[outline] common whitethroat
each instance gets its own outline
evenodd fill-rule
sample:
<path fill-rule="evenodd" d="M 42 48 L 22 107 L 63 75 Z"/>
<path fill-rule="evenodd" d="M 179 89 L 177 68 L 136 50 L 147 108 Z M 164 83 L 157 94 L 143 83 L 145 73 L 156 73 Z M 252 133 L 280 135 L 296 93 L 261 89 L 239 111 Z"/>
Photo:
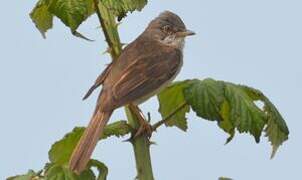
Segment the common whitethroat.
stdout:
<path fill-rule="evenodd" d="M 87 127 L 73 152 L 69 162 L 69 168 L 76 173 L 79 174 L 85 169 L 99 138 L 102 134 L 105 126 L 114 110 L 122 106 L 130 104 L 138 105 L 157 93 L 168 85 L 174 79 L 181 69 L 183 62 L 183 50 L 185 41 L 185 37 L 196 34 L 192 31 L 188 30 L 179 16 L 169 11 L 165 11 L 149 23 L 148 27 L 145 30 L 137 39 L 124 48 L 120 56 L 107 67 L 97 79 L 94 84 L 87 93 L 84 98 L 85 99 L 98 87 L 102 84 L 102 89 L 97 101 L 97 104 L 93 115 Z"/>

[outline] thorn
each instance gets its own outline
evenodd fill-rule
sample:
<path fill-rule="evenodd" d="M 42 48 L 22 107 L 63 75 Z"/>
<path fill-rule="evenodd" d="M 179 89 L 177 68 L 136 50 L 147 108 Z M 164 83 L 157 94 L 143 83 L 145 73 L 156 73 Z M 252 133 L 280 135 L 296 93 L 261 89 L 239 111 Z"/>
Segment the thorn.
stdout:
<path fill-rule="evenodd" d="M 270 159 L 272 160 L 275 156 L 277 151 L 277 149 L 278 148 L 274 147 L 273 148 Z"/>
<path fill-rule="evenodd" d="M 115 26 L 116 28 L 122 24 L 121 20 L 120 22 L 116 23 Z"/>
<path fill-rule="evenodd" d="M 154 145 L 158 145 L 156 142 L 152 141 L 150 141 L 149 144 L 149 146 Z"/>
<path fill-rule="evenodd" d="M 231 142 L 235 135 L 235 131 L 234 131 L 232 132 L 231 133 L 229 137 L 228 137 L 224 145 L 226 145 Z"/>
<path fill-rule="evenodd" d="M 123 47 L 129 44 L 127 43 L 121 43 L 122 48 Z"/>
<path fill-rule="evenodd" d="M 123 142 L 127 142 L 132 143 L 133 141 L 133 135 L 131 135 L 131 137 L 127 139 L 122 141 Z"/>
<path fill-rule="evenodd" d="M 42 171 L 44 170 L 41 170 L 36 173 L 39 178 L 42 174 L 44 172 Z"/>
<path fill-rule="evenodd" d="M 102 51 L 102 55 L 107 54 L 105 53 L 109 53 L 110 54 L 112 50 L 109 46 L 103 53 Z"/>
<path fill-rule="evenodd" d="M 149 111 L 147 114 L 147 120 L 149 124 L 151 121 L 151 113 Z"/>
<path fill-rule="evenodd" d="M 91 42 L 95 41 L 86 37 L 80 33 L 76 31 L 71 31 L 72 34 L 77 37 L 85 40 Z"/>

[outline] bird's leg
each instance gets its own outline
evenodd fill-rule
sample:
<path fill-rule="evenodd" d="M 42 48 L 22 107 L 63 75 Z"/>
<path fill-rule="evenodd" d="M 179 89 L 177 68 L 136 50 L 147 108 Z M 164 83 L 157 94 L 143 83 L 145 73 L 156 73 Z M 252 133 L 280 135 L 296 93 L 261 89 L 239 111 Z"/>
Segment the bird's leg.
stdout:
<path fill-rule="evenodd" d="M 149 123 L 149 122 L 146 121 L 146 119 L 141 111 L 138 107 L 138 106 L 131 104 L 130 103 L 129 107 L 131 111 L 135 114 L 138 119 L 140 126 L 133 137 L 134 138 L 139 136 L 143 134 L 147 135 L 150 138 L 152 134 L 152 127 Z"/>

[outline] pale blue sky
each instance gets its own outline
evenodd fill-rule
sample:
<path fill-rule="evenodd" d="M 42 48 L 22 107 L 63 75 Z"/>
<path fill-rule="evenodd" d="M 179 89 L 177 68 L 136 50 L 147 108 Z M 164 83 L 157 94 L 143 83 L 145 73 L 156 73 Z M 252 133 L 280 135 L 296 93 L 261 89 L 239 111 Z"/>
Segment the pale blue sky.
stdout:
<path fill-rule="evenodd" d="M 290 139 L 282 146 L 274 159 L 269 159 L 271 148 L 265 137 L 260 144 L 256 144 L 251 136 L 238 134 L 229 145 L 223 146 L 227 135 L 220 130 L 215 123 L 196 118 L 192 113 L 189 117 L 189 129 L 187 134 L 175 128 L 160 128 L 152 138 L 158 145 L 152 147 L 152 156 L 155 178 L 161 180 L 169 180 L 200 179 L 213 180 L 221 176 L 231 177 L 237 180 L 267 180 L 302 179 L 301 170 L 302 135 L 300 118 L 302 95 L 302 37 L 301 12 L 302 2 L 298 0 L 229 0 L 169 1 L 151 0 L 142 13 L 131 13 L 120 27 L 122 42 L 129 42 L 142 32 L 150 20 L 164 10 L 170 10 L 180 15 L 188 27 L 197 33 L 196 37 L 187 39 L 184 66 L 177 79 L 181 80 L 189 78 L 203 78 L 207 77 L 249 85 L 260 89 L 273 101 L 285 118 L 290 130 Z M 28 15 L 37 0 L 19 1 L 11 0 L 2 2 L 2 8 L 0 12 L 1 25 L 0 32 L 0 80 L 1 84 L 0 97 L 1 140 L 0 155 L 0 179 L 12 175 L 24 173 L 30 168 L 38 171 L 47 160 L 47 153 L 52 143 L 59 139 L 76 125 L 86 125 L 94 107 L 96 94 L 84 102 L 80 99 L 108 61 L 109 57 L 101 53 L 107 48 L 99 28 L 96 17 L 92 17 L 80 27 L 79 31 L 97 41 L 89 42 L 73 37 L 61 22 L 55 19 L 54 28 L 48 33 L 45 41 L 34 27 Z M 111 138 L 99 144 L 93 156 L 106 163 L 109 168 L 109 180 L 124 179 L 133 179 L 136 174 L 131 144 L 121 142 L 122 139 Z M 159 119 L 157 103 L 154 98 L 142 106 L 145 112 L 150 111 L 155 119 Z M 118 109 L 111 119 L 112 121 L 126 118 L 122 111 Z"/>

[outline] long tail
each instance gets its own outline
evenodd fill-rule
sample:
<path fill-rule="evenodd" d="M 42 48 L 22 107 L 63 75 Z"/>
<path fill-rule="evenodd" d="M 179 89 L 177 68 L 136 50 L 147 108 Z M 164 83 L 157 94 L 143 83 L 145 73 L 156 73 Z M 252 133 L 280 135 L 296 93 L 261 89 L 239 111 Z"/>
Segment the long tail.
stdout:
<path fill-rule="evenodd" d="M 74 172 L 78 174 L 80 174 L 86 167 L 86 166 L 99 139 L 101 134 L 103 133 L 103 130 L 107 123 L 112 113 L 113 112 L 105 112 L 97 111 L 93 116 L 89 123 L 88 127 L 87 127 L 79 141 L 71 156 L 69 163 L 69 168 Z"/>

